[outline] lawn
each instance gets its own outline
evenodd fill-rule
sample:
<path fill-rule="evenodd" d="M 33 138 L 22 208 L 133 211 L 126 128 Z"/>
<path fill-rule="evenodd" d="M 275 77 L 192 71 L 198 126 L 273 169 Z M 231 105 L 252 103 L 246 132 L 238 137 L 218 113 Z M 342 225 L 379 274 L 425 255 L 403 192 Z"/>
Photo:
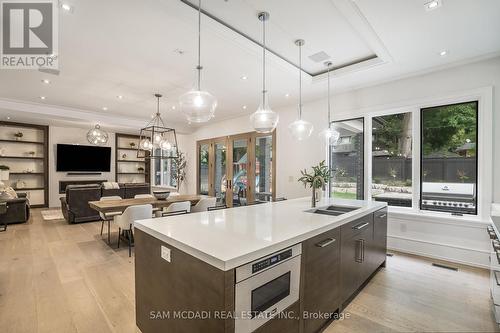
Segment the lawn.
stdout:
<path fill-rule="evenodd" d="M 334 192 L 333 195 L 334 198 L 345 199 L 356 199 L 356 193 L 352 193 L 338 192 Z"/>

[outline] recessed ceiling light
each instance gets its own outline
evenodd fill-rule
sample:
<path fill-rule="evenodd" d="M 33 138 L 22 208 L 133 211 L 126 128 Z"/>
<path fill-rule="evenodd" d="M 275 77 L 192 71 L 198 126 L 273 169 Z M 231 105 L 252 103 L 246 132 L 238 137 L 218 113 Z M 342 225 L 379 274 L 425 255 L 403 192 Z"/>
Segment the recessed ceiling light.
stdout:
<path fill-rule="evenodd" d="M 285 95 L 286 98 L 290 97 L 290 95 L 291 94 L 287 93 Z"/>
<path fill-rule="evenodd" d="M 248 77 L 244 75 L 240 77 L 242 81 L 243 80 L 247 80 L 248 78 Z"/>
<path fill-rule="evenodd" d="M 170 108 L 173 110 L 177 109 L 176 108 L 176 106 L 174 105 Z"/>
<path fill-rule="evenodd" d="M 119 99 L 123 99 L 123 96 L 122 95 L 118 95 L 117 98 Z"/>
<path fill-rule="evenodd" d="M 443 57 L 447 55 L 448 55 L 448 51 L 447 50 L 443 50 L 439 53 L 441 57 Z"/>
<path fill-rule="evenodd" d="M 73 7 L 69 4 L 67 3 L 63 3 L 61 6 L 62 9 L 67 12 L 72 12 Z"/>
<path fill-rule="evenodd" d="M 9 116 L 8 115 L 6 119 L 9 120 L 12 118 Z"/>
<path fill-rule="evenodd" d="M 241 107 L 245 110 L 248 108 L 246 107 L 248 106 L 244 105 Z"/>
<path fill-rule="evenodd" d="M 424 4 L 426 10 L 429 11 L 436 9 L 442 6 L 442 1 L 440 0 L 434 0 L 429 2 L 428 2 Z"/>
<path fill-rule="evenodd" d="M 107 111 L 108 109 L 109 108 L 105 106 L 103 107 L 102 108 L 103 111 Z"/>
<path fill-rule="evenodd" d="M 44 79 L 40 81 L 45 84 L 50 84 L 51 82 L 51 81 L 47 79 Z"/>
<path fill-rule="evenodd" d="M 39 97 L 41 100 L 45 100 L 46 98 L 46 96 L 41 96 Z"/>

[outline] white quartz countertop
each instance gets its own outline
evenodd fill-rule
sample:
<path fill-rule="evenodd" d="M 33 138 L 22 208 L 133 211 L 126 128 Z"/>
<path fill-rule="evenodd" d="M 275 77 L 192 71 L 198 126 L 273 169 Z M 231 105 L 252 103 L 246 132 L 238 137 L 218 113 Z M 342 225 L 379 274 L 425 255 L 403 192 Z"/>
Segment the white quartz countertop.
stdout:
<path fill-rule="evenodd" d="M 338 216 L 331 216 L 311 213 L 305 211 L 310 209 L 311 202 L 310 197 L 290 200 L 207 212 L 195 213 L 136 221 L 134 227 L 144 232 L 224 271 L 229 270 L 308 239 L 387 206 L 384 202 L 332 199 L 324 199 L 318 203 L 317 208 L 332 204 L 360 208 L 351 212 Z"/>

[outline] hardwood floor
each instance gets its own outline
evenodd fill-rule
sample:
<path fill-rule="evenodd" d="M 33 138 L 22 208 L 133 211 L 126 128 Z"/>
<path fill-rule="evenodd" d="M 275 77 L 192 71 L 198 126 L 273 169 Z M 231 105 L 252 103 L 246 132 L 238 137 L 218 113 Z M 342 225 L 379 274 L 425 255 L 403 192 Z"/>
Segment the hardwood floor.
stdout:
<path fill-rule="evenodd" d="M 0 332 L 139 332 L 135 327 L 133 257 L 129 259 L 127 247 L 116 249 L 117 229 L 112 229 L 112 243 L 110 247 L 100 235 L 100 222 L 69 225 L 62 221 L 43 221 L 39 210 L 34 210 L 29 224 L 9 225 L 7 232 L 0 232 Z M 396 253 L 394 257 L 388 257 L 387 267 L 379 272 L 345 310 L 349 318 L 334 322 L 325 333 L 356 332 L 494 332 L 496 328 L 491 312 L 489 293 L 489 277 L 487 271 L 458 265 L 451 265 L 460 268 L 458 272 L 431 266 L 430 260 Z"/>

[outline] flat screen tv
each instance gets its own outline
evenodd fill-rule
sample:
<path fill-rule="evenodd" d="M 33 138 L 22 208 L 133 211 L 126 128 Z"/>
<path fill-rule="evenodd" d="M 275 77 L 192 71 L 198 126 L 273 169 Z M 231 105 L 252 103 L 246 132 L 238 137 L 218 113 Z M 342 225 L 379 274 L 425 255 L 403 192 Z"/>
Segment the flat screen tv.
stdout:
<path fill-rule="evenodd" d="M 56 161 L 56 170 L 59 172 L 110 172 L 111 160 L 111 148 L 109 147 L 87 146 L 83 145 L 57 144 Z"/>

